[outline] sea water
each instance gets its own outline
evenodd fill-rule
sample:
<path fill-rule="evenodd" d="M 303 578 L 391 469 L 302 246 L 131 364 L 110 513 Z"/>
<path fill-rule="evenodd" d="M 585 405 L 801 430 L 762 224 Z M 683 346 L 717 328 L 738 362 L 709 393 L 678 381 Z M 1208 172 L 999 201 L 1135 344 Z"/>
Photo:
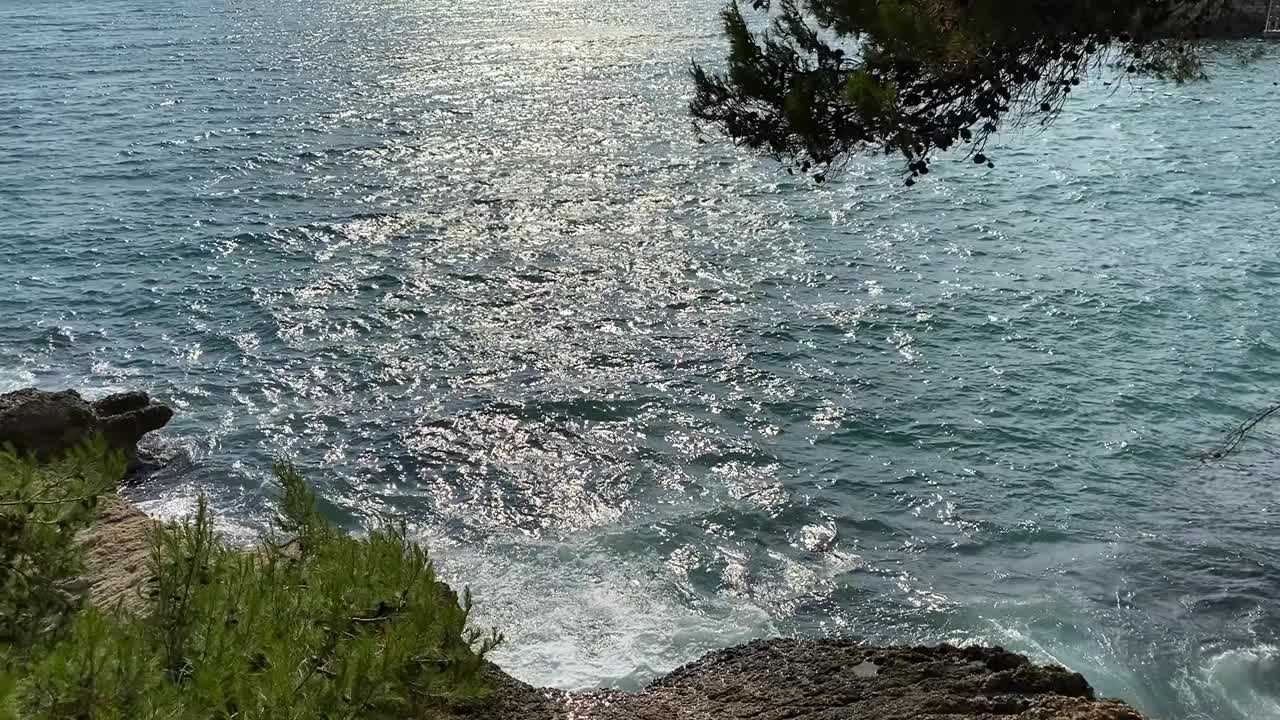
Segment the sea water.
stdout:
<path fill-rule="evenodd" d="M 0 0 L 0 389 L 75 387 L 90 395 L 137 387 L 173 403 L 179 415 L 152 443 L 170 465 L 128 492 L 152 513 L 176 515 L 207 493 L 229 532 L 248 538 L 270 513 L 269 461 L 291 456 L 319 487 L 329 516 L 355 531 L 386 511 L 403 515 L 432 547 L 446 577 L 475 591 L 478 622 L 498 625 L 509 638 L 498 661 L 535 685 L 633 688 L 709 650 L 764 635 L 855 636 L 886 642 L 992 642 L 1078 669 L 1098 688 L 1164 719 L 1280 717 L 1279 428 L 1265 424 L 1227 461 L 1201 462 L 1235 425 L 1280 398 L 1280 52 L 1241 66 L 1239 45 L 1212 53 L 1209 82 L 1178 85 L 1142 79 L 1082 86 L 1056 125 L 1001 133 L 990 170 L 951 154 L 909 190 L 894 159 L 859 159 L 821 186 L 690 130 L 688 64 L 722 60 L 717 0 L 614 4 L 587 0 L 67 0 L 50 4 Z"/>

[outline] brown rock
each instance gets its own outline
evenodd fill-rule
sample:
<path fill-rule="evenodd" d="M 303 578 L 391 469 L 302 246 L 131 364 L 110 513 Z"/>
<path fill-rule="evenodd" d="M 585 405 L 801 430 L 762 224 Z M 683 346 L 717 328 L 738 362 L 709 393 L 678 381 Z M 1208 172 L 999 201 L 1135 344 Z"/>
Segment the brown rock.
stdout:
<path fill-rule="evenodd" d="M 173 417 L 173 411 L 167 406 L 156 403 L 151 403 L 142 407 L 113 415 L 99 415 L 100 429 L 110 446 L 125 450 L 127 456 L 131 459 L 135 459 L 137 454 L 137 444 L 146 433 L 163 427 Z"/>
<path fill-rule="evenodd" d="M 671 673 L 637 693 L 606 691 L 577 694 L 531 688 L 494 669 L 498 689 L 490 702 L 457 717 L 482 717 L 488 720 L 820 720 L 1144 720 L 1141 714 L 1118 700 L 1099 700 L 1083 677 L 1058 666 L 1036 666 L 1025 657 L 999 648 L 938 646 L 934 647 L 884 647 L 843 640 L 773 640 L 758 641 L 716 652 Z"/>
<path fill-rule="evenodd" d="M 150 404 L 149 396 L 145 392 L 137 391 L 130 391 L 106 396 L 91 403 L 93 411 L 100 416 L 107 416 L 116 415 L 142 409 Z"/>
<path fill-rule="evenodd" d="M 75 391 L 47 392 L 34 389 L 25 389 L 0 395 L 0 446 L 11 445 L 19 452 L 34 454 L 43 460 L 58 456 L 92 436 L 98 427 L 98 418 L 91 408 Z"/>
<path fill-rule="evenodd" d="M 82 578 L 86 586 L 89 600 L 98 607 L 109 608 L 121 606 L 129 610 L 141 609 L 143 599 L 140 591 L 147 577 L 151 550 L 150 531 L 153 521 L 134 506 L 115 495 L 107 495 L 100 498 L 99 515 L 94 525 L 80 533 L 79 537 L 86 551 L 87 574 Z"/>
<path fill-rule="evenodd" d="M 43 460 L 53 459 L 101 434 L 110 446 L 125 453 L 131 463 L 137 459 L 137 443 L 146 433 L 164 426 L 174 415 L 169 407 L 151 400 L 144 392 L 131 392 L 112 395 L 90 404 L 74 391 L 49 392 L 30 388 L 0 395 L 0 446 L 10 445 L 20 453 L 30 453 Z"/>

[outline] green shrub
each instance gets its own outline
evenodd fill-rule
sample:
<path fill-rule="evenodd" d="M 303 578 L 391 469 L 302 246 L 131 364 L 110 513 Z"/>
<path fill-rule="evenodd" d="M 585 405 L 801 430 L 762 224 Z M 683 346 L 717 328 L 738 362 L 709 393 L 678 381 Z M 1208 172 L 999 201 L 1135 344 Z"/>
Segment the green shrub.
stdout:
<path fill-rule="evenodd" d="M 40 620 L 0 643 L 0 718 L 124 720 L 376 718 L 433 718 L 442 707 L 479 700 L 489 692 L 483 673 L 486 655 L 501 641 L 501 635 L 469 628 L 470 594 L 460 599 L 437 579 L 426 550 L 409 538 L 403 523 L 387 520 L 360 539 L 338 532 L 316 511 L 315 498 L 292 466 L 274 468 L 281 494 L 278 521 L 253 552 L 231 547 L 219 537 L 203 497 L 194 516 L 175 524 L 153 526 L 151 572 L 141 613 L 86 607 L 55 623 L 29 610 L 25 618 Z M 38 568 L 41 557 L 58 558 L 57 576 L 40 579 L 55 589 L 78 569 L 72 532 L 30 541 L 24 563 Z M 43 487 L 46 481 L 25 479 L 24 472 L 48 476 L 52 469 L 37 469 L 11 456 L 0 455 L 0 497 L 8 498 L 12 486 Z M 5 607 L 26 607 L 25 584 L 1 584 Z M 9 505 L 44 521 L 58 506 Z M 96 485 L 75 486 L 84 496 L 65 491 L 64 504 L 82 503 Z M 85 513 L 77 513 L 71 528 L 86 521 Z"/>
<path fill-rule="evenodd" d="M 124 472 L 124 456 L 110 451 L 100 441 L 72 452 L 61 461 L 38 468 L 33 460 L 0 448 L 0 647 L 7 645 L 28 646 L 58 631 L 79 600 L 71 588 L 83 568 L 83 554 L 75 541 L 75 533 L 92 521 L 99 495 L 109 491 Z"/>

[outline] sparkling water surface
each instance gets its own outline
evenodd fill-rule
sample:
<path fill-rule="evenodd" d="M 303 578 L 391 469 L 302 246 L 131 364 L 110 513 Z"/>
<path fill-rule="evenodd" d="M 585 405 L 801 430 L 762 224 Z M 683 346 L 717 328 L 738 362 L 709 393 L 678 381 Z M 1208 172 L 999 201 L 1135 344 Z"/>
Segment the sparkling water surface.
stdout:
<path fill-rule="evenodd" d="M 1243 69 L 1229 50 L 1215 56 L 1211 82 L 1182 86 L 1149 81 L 1086 87 L 1057 126 L 1002 135 L 994 172 L 950 156 L 918 187 L 905 189 L 892 162 L 861 160 L 821 187 L 716 142 L 698 144 L 685 115 L 688 62 L 721 58 L 717 0 L 617 3 L 582 0 L 100 0 L 0 1 L 0 386 L 77 387 L 89 395 L 140 387 L 174 403 L 180 415 L 154 442 L 172 463 L 130 493 L 151 513 L 180 514 L 207 492 L 231 532 L 248 536 L 268 515 L 270 458 L 288 454 L 318 483 L 332 518 L 354 530 L 386 510 L 403 514 L 434 548 L 448 578 L 475 590 L 479 622 L 498 624 L 509 638 L 499 662 L 536 685 L 634 688 L 708 650 L 760 636 L 836 634 L 899 642 L 993 642 L 1067 665 L 1158 718 L 1280 718 L 1280 534 L 1276 533 L 1280 428 L 1265 427 L 1226 463 L 1198 461 L 1238 422 L 1280 397 L 1280 50 Z"/>

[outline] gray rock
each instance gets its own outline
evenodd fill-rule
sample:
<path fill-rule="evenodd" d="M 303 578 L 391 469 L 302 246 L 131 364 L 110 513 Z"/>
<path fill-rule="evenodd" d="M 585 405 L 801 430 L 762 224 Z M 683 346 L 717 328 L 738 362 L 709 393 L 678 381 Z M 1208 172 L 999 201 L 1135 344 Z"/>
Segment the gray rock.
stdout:
<path fill-rule="evenodd" d="M 100 416 L 111 416 L 138 410 L 146 407 L 151 403 L 149 397 L 145 392 L 137 391 L 130 391 L 106 396 L 91 403 L 93 411 Z"/>
<path fill-rule="evenodd" d="M 0 395 L 0 446 L 11 446 L 19 452 L 32 454 L 42 460 L 54 459 L 100 434 L 112 448 L 124 452 L 131 464 L 137 462 L 137 443 L 146 433 L 163 427 L 173 416 L 173 411 L 167 406 L 151 400 L 144 392 L 119 393 L 88 403 L 74 390 L 52 392 L 29 388 Z"/>
<path fill-rule="evenodd" d="M 98 430 L 99 420 L 92 408 L 75 391 L 49 392 L 33 389 L 23 389 L 0 396 L 0 445 L 12 445 L 18 452 L 34 454 L 44 460 L 63 454 L 68 449 L 82 443 Z"/>
<path fill-rule="evenodd" d="M 758 641 L 712 653 L 657 680 L 639 693 L 604 691 L 576 693 L 531 688 L 493 667 L 489 668 L 497 690 L 489 703 L 445 717 L 493 720 L 760 720 L 1143 720 L 1142 714 L 1120 701 L 1097 698 L 1083 676 L 1058 666 L 1035 665 L 1027 657 L 998 648 L 941 645 L 932 647 L 880 646 L 849 640 L 807 640 L 775 639 Z"/>

